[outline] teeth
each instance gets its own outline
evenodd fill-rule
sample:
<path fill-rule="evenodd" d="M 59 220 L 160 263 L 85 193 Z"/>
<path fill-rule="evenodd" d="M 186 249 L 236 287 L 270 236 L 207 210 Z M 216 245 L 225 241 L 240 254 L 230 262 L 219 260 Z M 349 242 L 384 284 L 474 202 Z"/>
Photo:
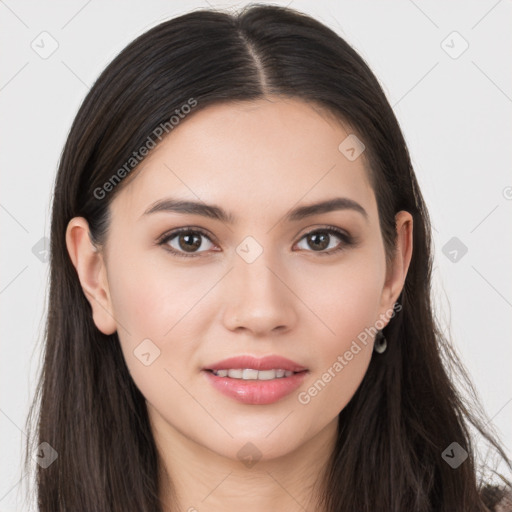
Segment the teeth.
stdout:
<path fill-rule="evenodd" d="M 225 369 L 221 370 L 212 370 L 215 376 L 245 380 L 271 380 L 271 379 L 287 377 L 291 376 L 294 372 L 281 369 L 264 370 L 260 371 L 253 369 Z"/>
<path fill-rule="evenodd" d="M 241 378 L 245 380 L 254 379 L 258 379 L 259 377 L 259 373 L 257 370 L 249 369 L 243 369 Z M 231 370 L 229 371 L 228 372 L 228 376 L 232 378 L 232 370 Z M 234 370 L 237 372 L 240 370 Z"/>

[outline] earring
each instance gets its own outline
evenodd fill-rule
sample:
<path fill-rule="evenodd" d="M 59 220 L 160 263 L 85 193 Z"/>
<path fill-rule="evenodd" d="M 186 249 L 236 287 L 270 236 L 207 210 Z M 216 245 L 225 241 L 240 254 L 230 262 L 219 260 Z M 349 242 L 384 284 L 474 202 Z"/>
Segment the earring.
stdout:
<path fill-rule="evenodd" d="M 374 345 L 374 351 L 380 354 L 382 354 L 387 348 L 387 341 L 384 335 L 382 330 L 379 330 L 377 333 Z"/>

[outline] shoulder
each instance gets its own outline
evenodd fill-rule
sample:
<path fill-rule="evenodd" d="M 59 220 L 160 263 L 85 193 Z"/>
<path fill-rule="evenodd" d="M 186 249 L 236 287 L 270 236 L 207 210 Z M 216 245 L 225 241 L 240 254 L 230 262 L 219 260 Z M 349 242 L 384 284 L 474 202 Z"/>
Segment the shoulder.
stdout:
<path fill-rule="evenodd" d="M 512 512 L 512 493 L 507 493 L 495 506 L 493 512 Z"/>
<path fill-rule="evenodd" d="M 505 487 L 505 488 L 487 485 L 482 489 L 481 493 L 482 499 L 492 512 L 512 512 L 512 489 Z"/>

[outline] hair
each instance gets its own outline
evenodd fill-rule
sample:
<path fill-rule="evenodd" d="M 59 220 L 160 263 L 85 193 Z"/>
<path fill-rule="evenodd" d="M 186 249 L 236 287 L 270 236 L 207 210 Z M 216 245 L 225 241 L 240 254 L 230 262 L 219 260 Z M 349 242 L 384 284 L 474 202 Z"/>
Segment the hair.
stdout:
<path fill-rule="evenodd" d="M 194 113 L 214 104 L 254 100 L 276 96 L 299 99 L 326 111 L 353 130 L 365 145 L 364 162 L 376 198 L 387 263 L 393 259 L 396 237 L 395 213 L 405 209 L 413 216 L 413 254 L 399 302 L 402 309 L 383 330 L 389 348 L 382 354 L 374 354 L 359 389 L 339 415 L 337 439 L 322 483 L 321 502 L 324 511 L 373 511 L 491 511 L 511 485 L 504 476 L 505 485 L 497 488 L 478 476 L 478 462 L 473 437 L 474 429 L 510 469 L 511 465 L 483 411 L 464 367 L 438 325 L 431 304 L 432 243 L 429 217 L 398 122 L 378 81 L 365 62 L 345 40 L 317 20 L 290 8 L 255 4 L 234 13 L 201 9 L 161 23 L 135 39 L 105 68 L 85 98 L 72 125 L 60 159 L 54 190 L 51 225 L 49 306 L 44 335 L 43 363 L 27 420 L 29 434 L 24 468 L 29 467 L 34 447 L 46 441 L 59 455 L 49 467 L 36 466 L 37 503 L 41 512 L 87 511 L 106 512 L 128 511 L 149 512 L 162 511 L 160 474 L 161 462 L 152 432 L 144 399 L 125 364 L 117 333 L 105 335 L 94 326 L 92 311 L 68 254 L 65 237 L 68 222 L 77 215 L 87 219 L 94 244 L 105 244 L 110 220 L 109 204 L 127 181 L 113 184 L 113 175 L 124 176 L 131 158 L 164 128 L 168 135 L 171 115 L 195 101 Z M 442 452 L 455 441 L 468 452 L 468 458 L 455 470 L 443 460 Z M 38 413 L 35 435 L 31 425 L 36 409 Z"/>

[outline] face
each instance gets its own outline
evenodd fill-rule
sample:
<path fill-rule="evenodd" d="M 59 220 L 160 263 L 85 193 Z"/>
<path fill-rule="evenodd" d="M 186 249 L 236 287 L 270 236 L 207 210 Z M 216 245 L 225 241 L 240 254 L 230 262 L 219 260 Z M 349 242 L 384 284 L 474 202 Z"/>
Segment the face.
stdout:
<path fill-rule="evenodd" d="M 324 114 L 299 100 L 275 99 L 212 106 L 190 115 L 151 153 L 111 203 L 112 219 L 104 252 L 99 256 L 101 265 L 82 266 L 81 279 L 91 301 L 96 326 L 105 333 L 118 332 L 124 357 L 136 385 L 145 397 L 152 422 L 163 435 L 177 435 L 222 456 L 235 459 L 241 447 L 250 442 L 268 459 L 289 453 L 336 424 L 337 417 L 360 385 L 372 356 L 373 336 L 367 334 L 372 327 L 383 328 L 402 288 L 410 258 L 411 216 L 402 211 L 398 218 L 400 250 L 396 265 L 387 271 L 375 196 L 369 182 L 363 156 L 349 159 L 338 147 L 352 133 Z M 242 381 L 227 377 L 215 377 L 206 369 L 219 361 L 237 356 L 269 357 L 281 356 L 307 369 L 302 373 L 266 381 Z M 149 212 L 159 201 L 170 199 L 217 206 L 230 217 L 223 218 L 161 208 Z M 338 198 L 350 199 L 349 207 L 309 211 L 310 215 L 291 215 L 292 210 Z M 72 224 L 68 228 L 68 247 L 73 248 Z M 81 244 L 82 255 L 90 249 Z"/>

